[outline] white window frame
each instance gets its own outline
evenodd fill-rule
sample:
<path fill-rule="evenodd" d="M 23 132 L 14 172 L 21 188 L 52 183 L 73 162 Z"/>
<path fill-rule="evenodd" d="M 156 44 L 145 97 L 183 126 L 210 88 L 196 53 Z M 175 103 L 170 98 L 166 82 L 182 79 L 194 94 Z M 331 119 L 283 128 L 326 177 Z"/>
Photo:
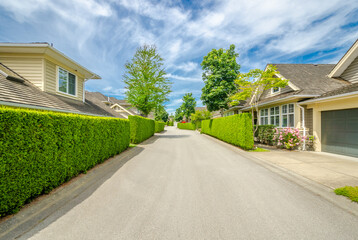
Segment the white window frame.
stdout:
<path fill-rule="evenodd" d="M 277 87 L 272 87 L 271 90 L 271 94 L 276 94 L 280 93 L 281 89 L 282 88 L 278 87 L 277 88 L 276 92 L 274 89 Z"/>
<path fill-rule="evenodd" d="M 77 90 L 78 82 L 77 75 L 72 72 L 69 71 L 59 66 L 57 66 L 56 71 L 56 86 L 57 92 L 63 94 L 74 97 L 77 97 Z M 67 92 L 66 92 L 60 91 L 59 86 L 60 88 L 59 83 L 59 70 L 61 69 L 67 72 L 68 73 L 70 73 L 75 76 L 75 93 L 74 95 Z M 69 81 L 67 81 L 67 91 L 69 90 Z"/>
<path fill-rule="evenodd" d="M 280 106 L 272 106 L 274 107 L 270 107 L 269 110 L 269 124 L 271 125 L 275 125 L 275 126 L 279 127 L 281 122 L 280 123 L 281 117 L 281 113 L 280 115 L 281 111 Z M 273 118 L 276 119 L 277 116 L 279 120 L 278 122 L 278 125 L 274 124 L 276 123 L 273 124 L 271 121 L 271 117 L 275 117 Z M 271 109 L 274 109 L 274 114 L 271 114 Z M 276 108 L 278 108 L 278 113 L 276 113 Z M 275 123 L 276 121 L 274 120 Z"/>
<path fill-rule="evenodd" d="M 269 123 L 269 108 L 264 108 L 266 109 L 260 109 L 260 120 L 259 118 L 260 122 L 259 120 L 260 124 L 258 125 L 268 125 Z M 262 112 L 264 112 L 267 111 L 267 114 L 263 115 L 262 116 Z M 263 118 L 267 119 L 267 123 L 265 123 L 265 120 L 263 123 Z"/>
<path fill-rule="evenodd" d="M 280 110 L 281 118 L 280 116 L 281 122 L 281 127 L 286 128 L 290 128 L 295 127 L 295 104 L 291 103 L 283 105 L 281 107 L 281 112 Z M 289 116 L 292 115 L 293 117 L 293 126 L 289 126 Z M 284 121 L 283 120 L 284 116 L 287 116 L 287 126 L 285 126 L 283 125 Z M 289 110 L 289 106 L 292 105 L 293 107 L 293 112 L 290 112 Z M 287 106 L 287 112 L 285 113 L 283 113 L 284 106 Z"/>

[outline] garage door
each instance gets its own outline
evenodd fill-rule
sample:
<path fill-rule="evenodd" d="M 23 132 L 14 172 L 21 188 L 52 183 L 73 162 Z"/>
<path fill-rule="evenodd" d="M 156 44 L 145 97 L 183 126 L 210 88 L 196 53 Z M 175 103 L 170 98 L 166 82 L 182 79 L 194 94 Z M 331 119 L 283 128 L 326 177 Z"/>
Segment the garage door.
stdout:
<path fill-rule="evenodd" d="M 327 152 L 341 154 L 351 156 L 358 157 L 358 109 L 349 109 L 345 110 L 331 111 L 326 111 L 322 112 L 321 119 L 322 146 L 322 151 Z"/>

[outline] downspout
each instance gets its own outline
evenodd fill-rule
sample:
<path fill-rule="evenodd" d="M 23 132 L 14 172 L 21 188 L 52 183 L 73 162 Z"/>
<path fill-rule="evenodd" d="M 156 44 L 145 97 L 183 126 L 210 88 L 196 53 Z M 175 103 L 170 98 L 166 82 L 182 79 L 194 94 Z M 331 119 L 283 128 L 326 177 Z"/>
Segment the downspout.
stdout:
<path fill-rule="evenodd" d="M 304 139 L 303 146 L 303 151 L 307 150 L 306 149 L 306 134 L 305 119 L 305 110 L 302 106 L 297 103 L 296 103 L 298 107 L 302 110 L 302 121 L 303 135 Z"/>

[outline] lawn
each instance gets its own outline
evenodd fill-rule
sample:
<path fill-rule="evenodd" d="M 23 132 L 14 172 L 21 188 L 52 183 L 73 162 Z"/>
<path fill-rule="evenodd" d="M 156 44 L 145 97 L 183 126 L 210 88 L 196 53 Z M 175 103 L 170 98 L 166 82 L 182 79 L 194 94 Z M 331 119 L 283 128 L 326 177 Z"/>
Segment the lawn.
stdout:
<path fill-rule="evenodd" d="M 347 197 L 353 201 L 356 202 L 358 202 L 358 186 L 354 187 L 350 186 L 346 186 L 344 187 L 335 189 L 334 192 L 338 195 L 346 196 Z"/>
<path fill-rule="evenodd" d="M 269 152 L 269 150 L 257 147 L 257 148 L 253 150 L 249 150 L 249 152 Z"/>

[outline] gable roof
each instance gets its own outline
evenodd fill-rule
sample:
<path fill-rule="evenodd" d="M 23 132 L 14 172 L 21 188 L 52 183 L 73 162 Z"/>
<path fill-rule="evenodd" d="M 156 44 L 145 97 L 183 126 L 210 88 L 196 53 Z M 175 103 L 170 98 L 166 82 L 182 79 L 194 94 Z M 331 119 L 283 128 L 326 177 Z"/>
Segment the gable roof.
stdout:
<path fill-rule="evenodd" d="M 345 54 L 338 62 L 334 67 L 328 76 L 332 78 L 335 77 L 340 77 L 341 75 L 349 66 L 358 56 L 358 38 L 355 42 Z"/>
<path fill-rule="evenodd" d="M 0 62 L 0 105 L 5 105 L 19 107 L 31 108 L 54 111 L 82 114 L 101 116 L 105 116 L 116 117 L 110 112 L 102 109 L 96 105 L 89 101 L 83 102 L 44 92 L 27 80 Z"/>

